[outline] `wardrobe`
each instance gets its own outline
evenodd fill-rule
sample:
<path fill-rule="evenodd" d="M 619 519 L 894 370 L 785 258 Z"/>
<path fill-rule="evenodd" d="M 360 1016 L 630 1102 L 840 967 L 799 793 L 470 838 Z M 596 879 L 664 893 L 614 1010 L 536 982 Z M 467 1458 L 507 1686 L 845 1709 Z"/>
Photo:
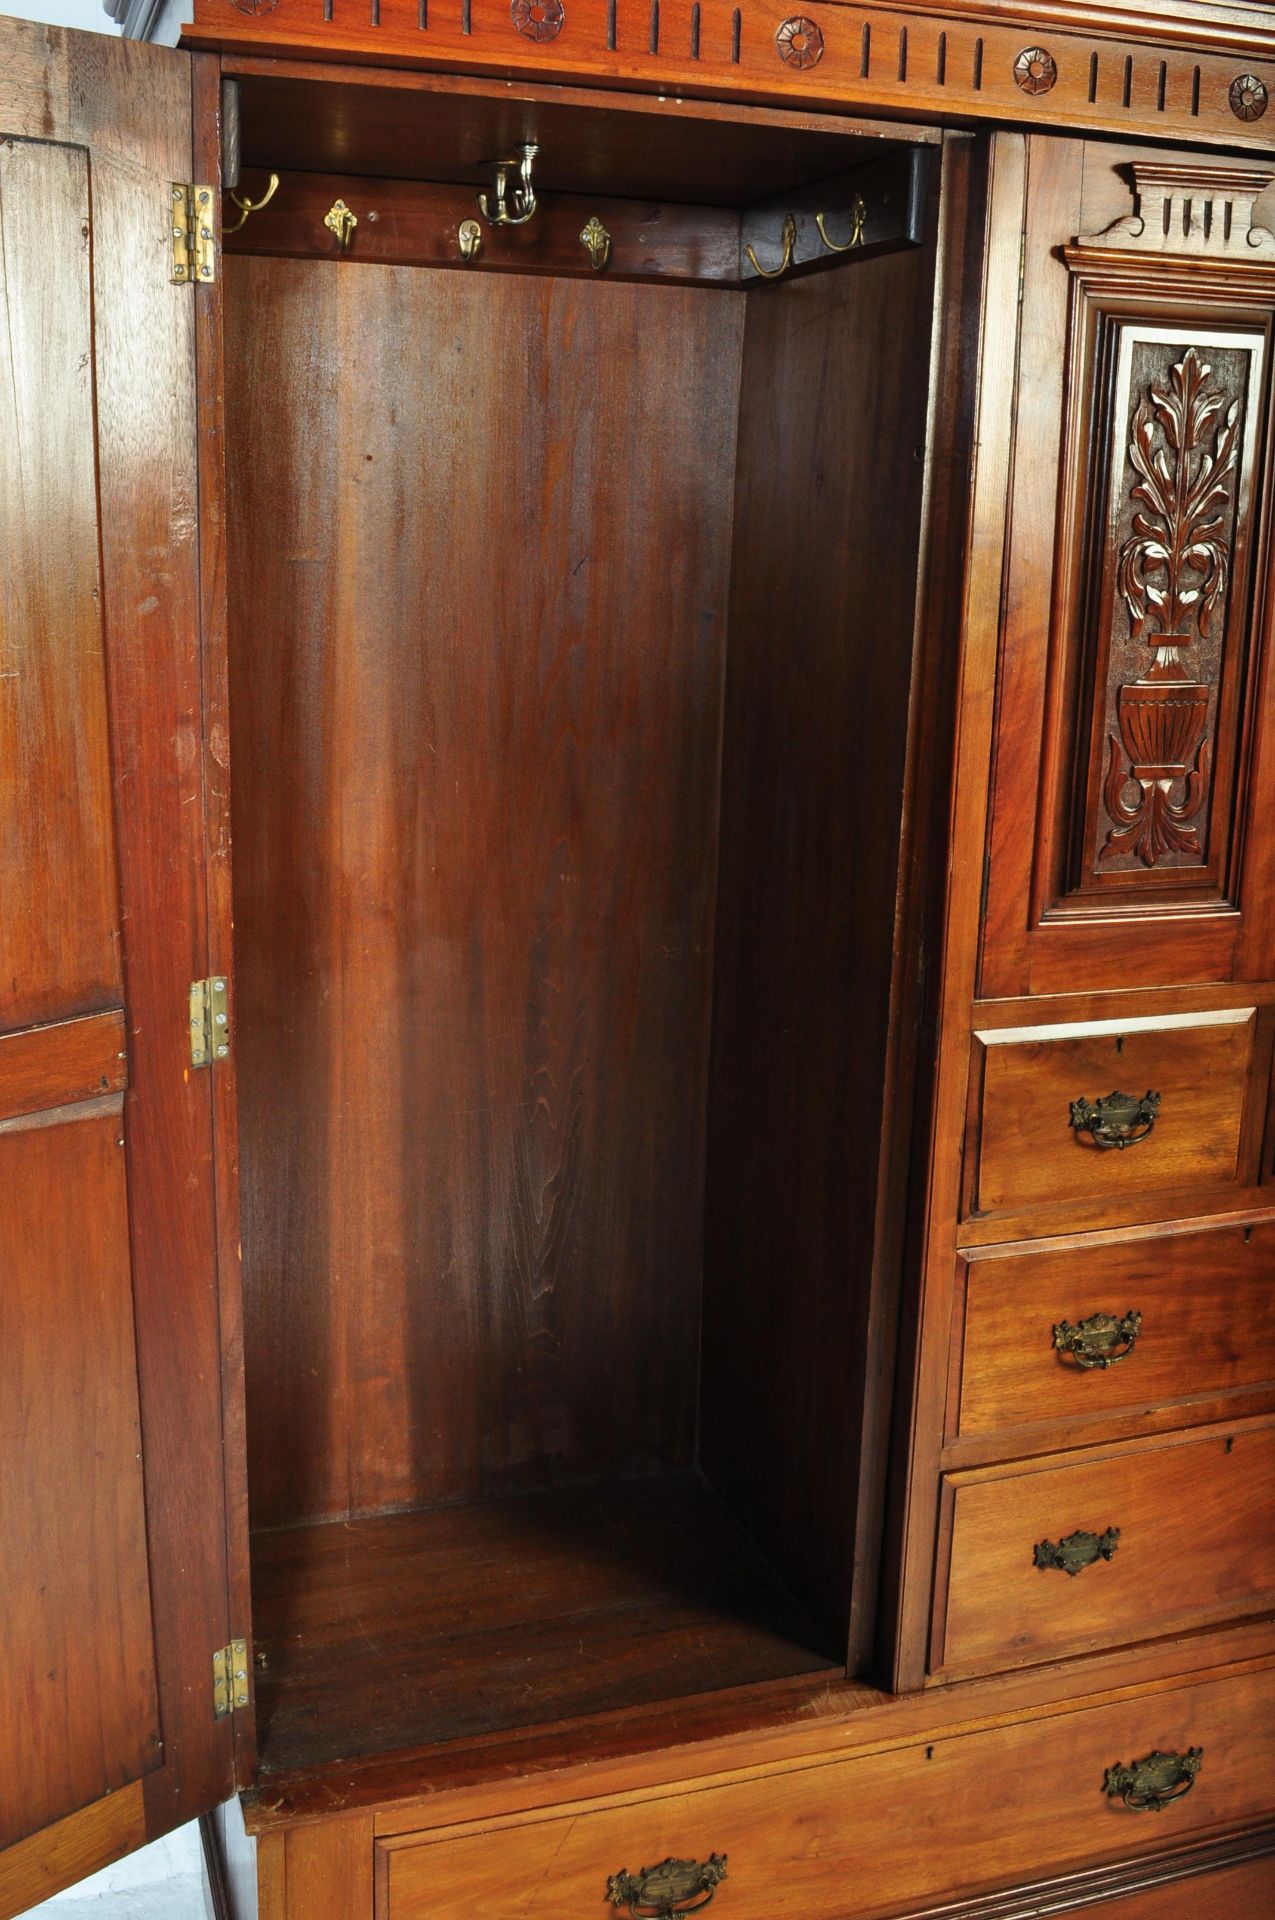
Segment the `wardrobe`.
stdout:
<path fill-rule="evenodd" d="M 536 1911 L 665 1920 L 712 1905 L 727 1920 L 1240 1916 L 1275 1903 L 1275 546 L 1275 24 L 1260 6 L 1016 0 L 783 12 L 746 0 L 198 0 L 180 51 L 0 21 L 0 1516 L 0 1914 L 9 1915 L 199 1815 L 221 1913 L 264 1920 L 507 1920 Z"/>

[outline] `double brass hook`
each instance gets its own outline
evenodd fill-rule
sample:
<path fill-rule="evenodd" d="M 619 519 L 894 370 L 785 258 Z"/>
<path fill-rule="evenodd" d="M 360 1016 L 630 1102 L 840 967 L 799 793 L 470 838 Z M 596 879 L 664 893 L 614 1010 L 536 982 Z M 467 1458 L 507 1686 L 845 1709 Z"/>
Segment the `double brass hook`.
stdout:
<path fill-rule="evenodd" d="M 223 224 L 223 236 L 238 232 L 246 223 L 251 214 L 261 210 L 271 202 L 280 184 L 279 175 L 271 171 L 266 191 L 259 200 L 254 200 L 247 196 L 231 190 L 228 196 L 240 210 L 240 216 L 233 226 Z"/>
<path fill-rule="evenodd" d="M 822 212 L 815 214 L 815 221 L 821 239 L 828 250 L 834 253 L 844 253 L 864 244 L 867 213 L 867 207 L 861 195 L 856 195 L 850 209 L 852 229 L 849 241 L 840 244 L 833 242 L 827 234 L 825 223 L 826 216 Z"/>
<path fill-rule="evenodd" d="M 522 225 L 529 221 L 538 209 L 533 182 L 533 164 L 538 148 L 533 142 L 523 146 L 519 160 L 504 160 L 496 162 L 492 194 L 481 192 L 477 195 L 479 210 L 492 226 Z M 511 189 L 510 177 L 516 170 L 517 179 Z"/>

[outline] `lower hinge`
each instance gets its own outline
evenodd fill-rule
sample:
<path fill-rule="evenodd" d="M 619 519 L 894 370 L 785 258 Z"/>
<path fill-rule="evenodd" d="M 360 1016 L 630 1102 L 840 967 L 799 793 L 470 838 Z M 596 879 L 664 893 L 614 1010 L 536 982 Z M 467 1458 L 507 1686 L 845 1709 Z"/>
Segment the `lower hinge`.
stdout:
<path fill-rule="evenodd" d="M 215 261 L 214 194 L 210 185 L 175 182 L 171 184 L 169 207 L 173 257 L 171 280 L 177 284 L 211 284 L 216 280 Z"/>
<path fill-rule="evenodd" d="M 212 1655 L 214 1717 L 220 1719 L 249 1704 L 249 1683 L 246 1639 L 235 1639 Z"/>
<path fill-rule="evenodd" d="M 224 975 L 213 975 L 207 979 L 190 983 L 189 995 L 190 1060 L 193 1067 L 200 1068 L 227 1057 L 230 1051 L 230 1032 L 228 1002 L 228 981 Z"/>

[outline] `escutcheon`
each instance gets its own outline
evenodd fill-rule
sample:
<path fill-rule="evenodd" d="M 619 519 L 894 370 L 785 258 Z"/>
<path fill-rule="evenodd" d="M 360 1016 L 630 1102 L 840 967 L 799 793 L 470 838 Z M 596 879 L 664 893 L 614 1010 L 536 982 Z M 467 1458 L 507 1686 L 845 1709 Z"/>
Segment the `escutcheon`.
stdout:
<path fill-rule="evenodd" d="M 615 1907 L 626 1907 L 635 1920 L 674 1920 L 674 1916 L 696 1912 L 711 1903 L 717 1887 L 727 1876 L 727 1855 L 714 1853 L 705 1862 L 671 1857 L 634 1875 L 623 1869 L 608 1880 L 607 1899 Z"/>
<path fill-rule="evenodd" d="M 1110 1561 L 1115 1555 L 1120 1535 L 1120 1528 L 1108 1527 L 1101 1536 L 1085 1530 L 1079 1530 L 1058 1542 L 1044 1541 L 1036 1544 L 1033 1550 L 1033 1562 L 1036 1568 L 1061 1570 L 1072 1578 L 1099 1559 Z"/>
<path fill-rule="evenodd" d="M 1119 1798 L 1129 1809 L 1159 1811 L 1191 1790 L 1202 1764 L 1202 1748 L 1190 1747 L 1185 1754 L 1157 1750 L 1127 1766 L 1121 1763 L 1107 1770 L 1103 1787 L 1109 1798 Z"/>

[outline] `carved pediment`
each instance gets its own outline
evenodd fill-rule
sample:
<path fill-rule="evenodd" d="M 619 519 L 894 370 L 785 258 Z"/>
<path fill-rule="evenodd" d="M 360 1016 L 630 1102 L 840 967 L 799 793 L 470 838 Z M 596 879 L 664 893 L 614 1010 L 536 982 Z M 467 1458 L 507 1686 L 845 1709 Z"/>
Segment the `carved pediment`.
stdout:
<path fill-rule="evenodd" d="M 1174 255 L 1269 259 L 1275 256 L 1275 233 L 1253 222 L 1255 201 L 1275 179 L 1275 168 L 1216 165 L 1199 162 L 1137 162 L 1133 166 L 1135 209 L 1103 231 L 1079 236 L 1079 244 Z"/>

